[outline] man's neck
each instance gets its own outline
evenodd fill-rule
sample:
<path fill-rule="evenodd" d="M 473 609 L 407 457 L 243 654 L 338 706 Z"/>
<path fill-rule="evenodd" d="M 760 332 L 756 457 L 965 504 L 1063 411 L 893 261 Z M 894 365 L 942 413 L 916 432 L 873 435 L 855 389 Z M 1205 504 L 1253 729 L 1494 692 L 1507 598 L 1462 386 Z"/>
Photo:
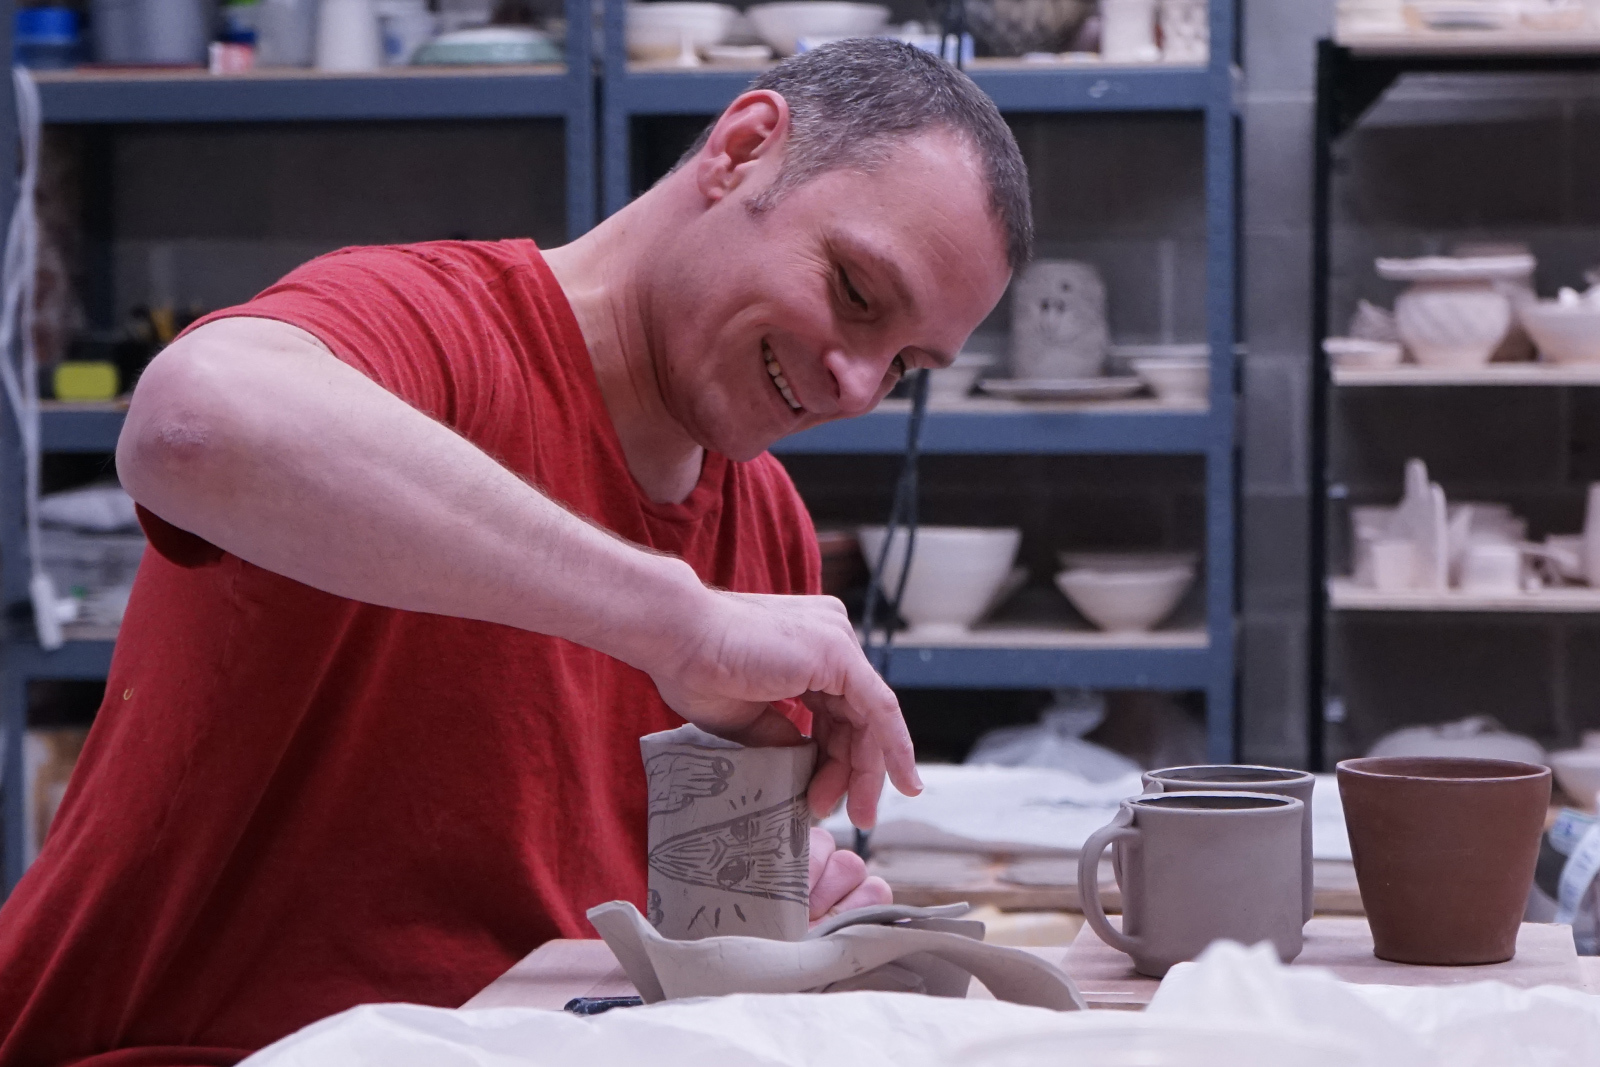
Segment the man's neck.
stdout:
<path fill-rule="evenodd" d="M 582 332 L 606 407 L 618 437 L 630 472 L 648 499 L 658 503 L 680 503 L 697 486 L 705 453 L 671 414 L 663 397 L 649 340 L 648 303 L 639 287 L 639 264 L 658 235 L 645 231 L 642 220 L 647 214 L 626 208 L 573 242 L 545 253 L 545 259 L 564 291 Z"/>

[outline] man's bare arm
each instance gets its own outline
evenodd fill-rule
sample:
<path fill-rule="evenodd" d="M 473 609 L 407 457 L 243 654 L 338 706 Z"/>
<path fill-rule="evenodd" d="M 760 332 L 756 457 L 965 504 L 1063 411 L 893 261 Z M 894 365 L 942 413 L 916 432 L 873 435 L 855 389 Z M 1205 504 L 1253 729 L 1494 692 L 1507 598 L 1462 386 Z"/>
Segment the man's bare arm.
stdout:
<path fill-rule="evenodd" d="M 839 602 L 823 597 L 776 597 L 719 593 L 705 588 L 685 562 L 633 546 L 565 510 L 447 427 L 426 416 L 337 358 L 303 330 L 267 319 L 233 318 L 209 323 L 170 346 L 149 365 L 135 392 L 116 456 L 126 490 L 151 511 L 246 561 L 330 593 L 384 606 L 485 620 L 573 640 L 647 671 L 676 711 L 712 730 L 773 736 L 769 701 L 805 694 L 832 740 L 812 800 L 825 808 L 849 787 L 852 815 L 869 824 L 883 767 L 905 792 L 917 788 L 910 742 L 894 696 L 865 663 Z"/>

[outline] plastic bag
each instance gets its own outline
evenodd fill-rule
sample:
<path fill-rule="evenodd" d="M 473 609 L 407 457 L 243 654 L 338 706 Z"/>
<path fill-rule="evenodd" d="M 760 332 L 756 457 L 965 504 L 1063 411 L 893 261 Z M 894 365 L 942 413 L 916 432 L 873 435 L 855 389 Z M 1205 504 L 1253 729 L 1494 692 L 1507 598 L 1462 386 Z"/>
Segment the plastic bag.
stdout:
<path fill-rule="evenodd" d="M 1105 698 L 1096 692 L 1069 690 L 1056 690 L 1056 701 L 1043 712 L 1037 724 L 996 728 L 980 736 L 964 762 L 969 765 L 1048 768 L 1073 773 L 1093 783 L 1101 783 L 1140 773 L 1139 765 L 1121 754 L 1081 739 L 1104 721 L 1106 713 Z"/>

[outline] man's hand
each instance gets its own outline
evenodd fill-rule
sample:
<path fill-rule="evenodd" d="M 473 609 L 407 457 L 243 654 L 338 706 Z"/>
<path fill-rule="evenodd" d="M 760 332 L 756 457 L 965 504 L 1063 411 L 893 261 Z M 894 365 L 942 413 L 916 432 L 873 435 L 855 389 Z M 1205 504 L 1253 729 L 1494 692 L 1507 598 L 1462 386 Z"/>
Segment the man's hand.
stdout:
<path fill-rule="evenodd" d="M 663 659 L 662 666 L 647 668 L 665 701 L 684 718 L 720 736 L 752 745 L 778 745 L 799 741 L 799 732 L 770 705 L 774 701 L 801 697 L 813 714 L 813 735 L 819 745 L 818 764 L 809 791 L 810 806 L 819 816 L 828 813 L 847 792 L 849 818 L 860 828 L 872 827 L 885 772 L 902 793 L 913 796 L 923 788 L 915 768 L 913 747 L 895 695 L 866 661 L 842 603 L 833 597 L 742 594 L 709 590 L 678 623 L 687 637 Z"/>
<path fill-rule="evenodd" d="M 812 925 L 833 914 L 862 907 L 893 903 L 892 890 L 882 878 L 867 875 L 864 861 L 854 852 L 837 849 L 832 835 L 819 827 L 810 830 L 810 862 L 809 875 L 810 897 L 810 921 Z"/>

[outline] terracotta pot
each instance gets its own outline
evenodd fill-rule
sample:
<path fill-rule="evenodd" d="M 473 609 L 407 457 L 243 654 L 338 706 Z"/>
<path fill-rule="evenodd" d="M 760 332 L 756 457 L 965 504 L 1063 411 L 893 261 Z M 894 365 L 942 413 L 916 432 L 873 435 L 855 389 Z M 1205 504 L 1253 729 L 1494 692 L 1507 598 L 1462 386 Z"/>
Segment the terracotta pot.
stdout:
<path fill-rule="evenodd" d="M 1147 772 L 1142 776 L 1145 793 L 1208 791 L 1240 791 L 1288 796 L 1300 800 L 1304 807 L 1301 829 L 1302 888 L 1304 921 L 1309 921 L 1314 912 L 1312 817 L 1315 776 L 1306 771 L 1253 765 L 1202 765 L 1160 769 Z"/>
<path fill-rule="evenodd" d="M 1534 869 L 1551 793 L 1550 769 L 1517 761 L 1453 757 L 1370 757 L 1339 762 L 1337 776 L 1362 900 L 1373 935 L 1375 956 L 1395 962 L 1428 965 L 1488 964 L 1511 960 Z"/>

